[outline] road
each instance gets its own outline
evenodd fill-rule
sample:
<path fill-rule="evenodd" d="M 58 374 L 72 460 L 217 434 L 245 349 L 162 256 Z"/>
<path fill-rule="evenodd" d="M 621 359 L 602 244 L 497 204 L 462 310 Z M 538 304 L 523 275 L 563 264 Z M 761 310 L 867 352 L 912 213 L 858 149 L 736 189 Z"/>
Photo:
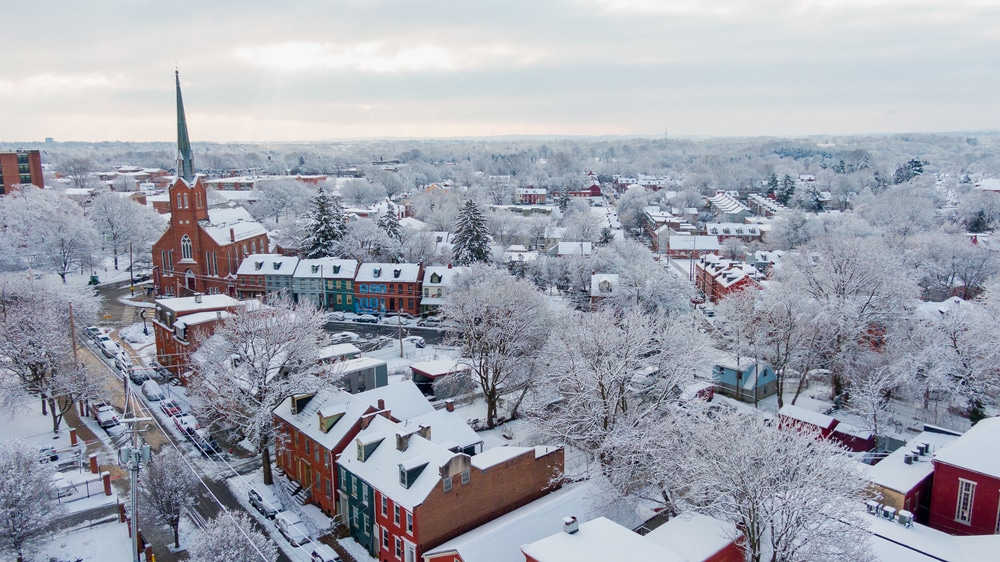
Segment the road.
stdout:
<path fill-rule="evenodd" d="M 383 335 L 394 338 L 398 337 L 399 327 L 387 324 L 379 324 L 357 323 L 349 321 L 335 321 L 326 324 L 325 329 L 329 332 L 335 333 L 344 331 L 357 333 L 364 338 L 375 337 Z M 440 329 L 419 327 L 412 324 L 408 326 L 402 326 L 403 336 L 422 336 L 428 344 L 440 344 L 444 338 L 444 332 Z"/>

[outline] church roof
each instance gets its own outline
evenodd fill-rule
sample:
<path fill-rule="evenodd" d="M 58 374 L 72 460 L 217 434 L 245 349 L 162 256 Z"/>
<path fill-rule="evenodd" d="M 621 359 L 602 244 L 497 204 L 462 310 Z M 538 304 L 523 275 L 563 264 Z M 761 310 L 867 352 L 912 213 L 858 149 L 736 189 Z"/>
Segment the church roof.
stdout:
<path fill-rule="evenodd" d="M 209 220 L 201 223 L 202 228 L 218 245 L 224 245 L 252 238 L 264 234 L 268 234 L 267 229 L 253 218 L 248 211 L 240 207 L 234 208 L 224 208 L 208 209 Z"/>

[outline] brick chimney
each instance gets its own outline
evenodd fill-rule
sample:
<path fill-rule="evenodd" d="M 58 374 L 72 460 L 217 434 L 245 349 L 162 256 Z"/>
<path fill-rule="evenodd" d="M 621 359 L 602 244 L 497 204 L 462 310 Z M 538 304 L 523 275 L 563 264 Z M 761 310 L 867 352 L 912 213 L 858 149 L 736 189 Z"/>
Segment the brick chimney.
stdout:
<path fill-rule="evenodd" d="M 234 228 L 230 228 L 229 230 L 230 238 L 231 242 L 235 242 L 235 233 Z"/>
<path fill-rule="evenodd" d="M 379 411 L 384 410 L 385 406 L 384 399 L 378 399 L 377 402 L 377 407 Z"/>
<path fill-rule="evenodd" d="M 450 412 L 454 412 L 455 408 L 454 407 L 454 403 L 452 399 L 447 399 L 445 402 L 445 407 L 446 411 Z"/>

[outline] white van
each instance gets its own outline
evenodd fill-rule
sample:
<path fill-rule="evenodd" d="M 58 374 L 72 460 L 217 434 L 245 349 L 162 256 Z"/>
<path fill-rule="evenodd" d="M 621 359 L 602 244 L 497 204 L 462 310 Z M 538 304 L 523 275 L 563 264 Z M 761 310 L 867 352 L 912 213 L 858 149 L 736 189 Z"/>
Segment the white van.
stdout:
<path fill-rule="evenodd" d="M 147 380 L 142 384 L 141 391 L 143 395 L 147 400 L 154 401 L 159 401 L 165 399 L 165 395 L 158 383 L 152 380 Z"/>
<path fill-rule="evenodd" d="M 293 547 L 297 547 L 311 541 L 306 531 L 305 525 L 297 514 L 285 511 L 277 514 L 274 520 L 279 531 Z"/>

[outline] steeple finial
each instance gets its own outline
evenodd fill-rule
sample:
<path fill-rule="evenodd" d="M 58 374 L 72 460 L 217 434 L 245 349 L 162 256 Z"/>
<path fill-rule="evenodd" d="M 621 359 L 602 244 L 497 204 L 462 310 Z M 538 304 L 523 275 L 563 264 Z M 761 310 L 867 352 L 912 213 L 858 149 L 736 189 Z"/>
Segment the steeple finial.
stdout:
<path fill-rule="evenodd" d="M 179 69 L 175 69 L 178 137 L 177 135 L 177 174 L 179 178 L 183 178 L 189 183 L 193 182 L 194 178 L 194 173 L 192 152 L 186 124 L 186 119 L 183 104 L 179 79 Z"/>

